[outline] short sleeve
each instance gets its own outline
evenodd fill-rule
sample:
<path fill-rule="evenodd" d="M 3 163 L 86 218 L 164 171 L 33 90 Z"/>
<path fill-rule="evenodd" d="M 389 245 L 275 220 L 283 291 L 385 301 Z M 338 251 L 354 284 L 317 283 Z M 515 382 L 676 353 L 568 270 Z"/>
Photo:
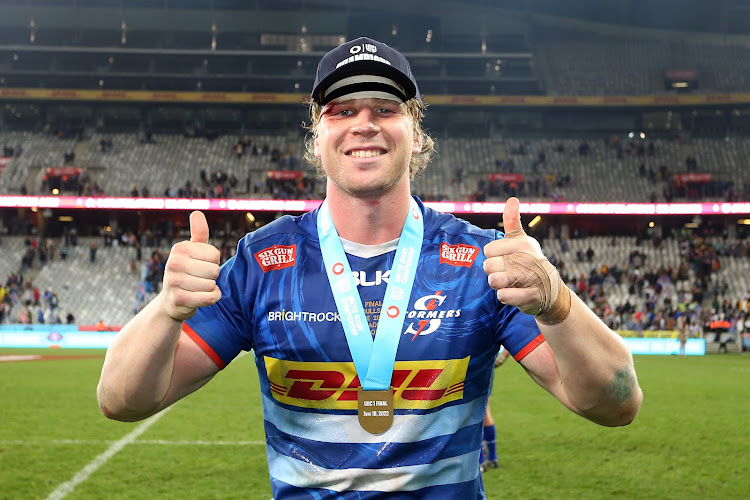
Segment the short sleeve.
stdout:
<path fill-rule="evenodd" d="M 499 318 L 497 333 L 499 343 L 507 349 L 517 362 L 519 361 L 538 346 L 545 341 L 537 323 L 533 316 L 522 312 L 516 306 L 500 305 Z"/>
<path fill-rule="evenodd" d="M 207 307 L 199 308 L 194 316 L 185 322 L 183 329 L 214 361 L 222 369 L 241 352 L 252 349 L 252 331 L 249 320 L 254 298 L 254 279 L 250 276 L 246 253 L 242 249 L 242 239 L 237 254 L 226 262 L 221 268 L 220 274 L 216 281 L 222 293 L 222 297 L 217 303 Z"/>

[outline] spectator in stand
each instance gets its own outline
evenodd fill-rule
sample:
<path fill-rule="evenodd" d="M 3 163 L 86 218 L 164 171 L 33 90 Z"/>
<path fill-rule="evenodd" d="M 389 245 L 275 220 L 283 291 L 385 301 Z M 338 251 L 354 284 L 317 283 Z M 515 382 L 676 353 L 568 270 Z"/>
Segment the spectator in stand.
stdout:
<path fill-rule="evenodd" d="M 677 326 L 679 345 L 679 356 L 685 356 L 686 352 L 686 345 L 688 334 L 688 321 L 685 315 L 679 315 L 677 319 Z"/>
<path fill-rule="evenodd" d="M 156 250 L 152 252 L 151 258 L 146 265 L 147 273 L 145 278 L 149 285 L 150 293 L 159 293 L 161 282 L 164 276 L 165 256 L 160 251 Z"/>
<path fill-rule="evenodd" d="M 744 312 L 740 317 L 740 321 L 742 321 L 742 330 L 740 334 L 742 341 L 742 351 L 750 351 L 750 312 Z"/>
<path fill-rule="evenodd" d="M 240 141 L 235 145 L 234 150 L 234 155 L 240 160 L 245 153 L 245 147 L 246 147 L 244 143 Z"/>
<path fill-rule="evenodd" d="M 8 323 L 10 321 L 11 313 L 11 308 L 9 303 L 2 301 L 0 301 L 0 324 Z"/>
<path fill-rule="evenodd" d="M 45 316 L 48 318 L 47 321 L 48 324 L 60 324 L 62 323 L 61 319 L 56 310 L 51 309 L 47 311 L 46 310 Z"/>
<path fill-rule="evenodd" d="M 592 249 L 590 245 L 587 249 L 586 254 L 586 258 L 587 262 L 592 262 L 595 255 L 595 253 L 593 249 Z"/>
<path fill-rule="evenodd" d="M 23 290 L 21 298 L 21 301 L 24 306 L 30 306 L 35 303 L 32 282 L 28 281 L 23 284 Z"/>
<path fill-rule="evenodd" d="M 22 257 L 22 262 L 21 260 L 22 268 L 22 273 L 24 273 L 33 266 L 33 264 L 35 257 L 35 251 L 31 248 L 26 248 Z"/>
<path fill-rule="evenodd" d="M 68 311 L 67 315 L 66 316 L 66 323 L 69 324 L 75 324 L 76 320 L 75 316 L 73 315 L 72 311 Z"/>
<path fill-rule="evenodd" d="M 31 314 L 27 306 L 25 305 L 24 305 L 20 308 L 18 318 L 18 322 L 22 324 L 27 325 L 31 323 Z"/>

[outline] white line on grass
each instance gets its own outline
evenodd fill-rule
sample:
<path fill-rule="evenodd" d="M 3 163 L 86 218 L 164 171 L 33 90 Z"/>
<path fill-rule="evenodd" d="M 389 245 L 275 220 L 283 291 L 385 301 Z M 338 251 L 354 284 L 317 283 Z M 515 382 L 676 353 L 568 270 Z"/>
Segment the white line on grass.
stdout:
<path fill-rule="evenodd" d="M 216 441 L 204 440 L 139 440 L 130 444 L 139 445 L 187 446 L 266 446 L 266 441 L 253 441 L 249 440 L 241 441 L 226 441 L 220 440 Z M 115 443 L 115 441 L 109 440 L 88 440 L 66 439 L 57 439 L 55 440 L 0 440 L 0 445 L 21 446 L 60 445 L 94 445 Z"/>
<path fill-rule="evenodd" d="M 126 446 L 132 443 L 152 425 L 158 421 L 161 417 L 172 408 L 168 407 L 149 418 L 120 440 L 115 442 L 104 452 L 98 456 L 77 473 L 73 478 L 57 487 L 47 498 L 47 500 L 58 500 L 63 498 L 73 491 L 75 487 L 89 478 L 95 471 Z"/>
<path fill-rule="evenodd" d="M 23 361 L 38 360 L 43 357 L 40 355 L 4 355 L 0 357 L 0 362 L 8 362 Z"/>
<path fill-rule="evenodd" d="M 168 446 L 192 445 L 205 446 L 244 446 L 251 445 L 255 446 L 266 445 L 266 441 L 215 441 L 193 440 L 179 440 L 175 441 L 171 440 L 143 440 L 133 444 L 165 445 Z"/>

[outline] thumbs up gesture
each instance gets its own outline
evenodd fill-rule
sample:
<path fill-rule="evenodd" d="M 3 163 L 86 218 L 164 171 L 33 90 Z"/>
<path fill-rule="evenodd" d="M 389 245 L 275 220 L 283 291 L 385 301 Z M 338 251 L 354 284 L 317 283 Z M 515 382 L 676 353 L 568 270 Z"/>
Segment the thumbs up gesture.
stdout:
<path fill-rule="evenodd" d="M 518 199 L 512 196 L 506 203 L 503 215 L 505 238 L 490 242 L 484 248 L 484 253 L 487 258 L 484 263 L 484 269 L 487 274 L 490 286 L 497 291 L 497 297 L 503 303 L 519 307 L 522 312 L 534 315 L 541 324 L 556 324 L 562 322 L 567 316 L 570 310 L 570 291 L 561 279 L 557 270 L 545 257 L 538 242 L 524 232 L 521 224 Z"/>
<path fill-rule="evenodd" d="M 197 308 L 206 306 L 216 303 L 221 297 L 221 293 L 215 281 L 219 275 L 220 252 L 217 248 L 209 244 L 209 229 L 205 215 L 198 210 L 190 214 L 190 240 L 178 243 L 173 246 L 166 264 L 163 284 L 164 304 L 167 314 L 178 321 L 183 321 L 193 316 Z"/>

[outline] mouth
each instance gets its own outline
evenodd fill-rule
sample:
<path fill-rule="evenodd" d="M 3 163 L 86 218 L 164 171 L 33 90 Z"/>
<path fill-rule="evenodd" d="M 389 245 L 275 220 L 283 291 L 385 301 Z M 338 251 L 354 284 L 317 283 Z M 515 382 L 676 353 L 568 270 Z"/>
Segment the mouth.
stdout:
<path fill-rule="evenodd" d="M 387 151 L 380 149 L 371 149 L 363 150 L 360 149 L 356 150 L 352 150 L 345 153 L 348 156 L 359 158 L 370 158 L 379 156 L 387 154 Z"/>

